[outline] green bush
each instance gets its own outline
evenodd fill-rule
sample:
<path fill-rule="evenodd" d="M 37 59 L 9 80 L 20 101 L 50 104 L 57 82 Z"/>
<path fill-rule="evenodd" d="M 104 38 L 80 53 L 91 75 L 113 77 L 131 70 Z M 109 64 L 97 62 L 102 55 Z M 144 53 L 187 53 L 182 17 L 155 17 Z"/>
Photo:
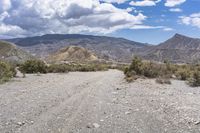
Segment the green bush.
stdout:
<path fill-rule="evenodd" d="M 190 70 L 181 68 L 177 70 L 176 74 L 175 74 L 177 78 L 181 80 L 185 80 L 189 79 L 191 74 L 189 73 L 191 73 Z"/>
<path fill-rule="evenodd" d="M 197 70 L 193 73 L 192 78 L 193 79 L 189 80 L 189 84 L 194 87 L 196 87 L 200 86 L 200 71 Z"/>
<path fill-rule="evenodd" d="M 51 73 L 64 73 L 72 71 L 79 71 L 83 72 L 96 71 L 103 71 L 108 70 L 108 66 L 104 64 L 53 64 L 48 67 L 48 72 Z"/>
<path fill-rule="evenodd" d="M 47 66 L 43 61 L 37 60 L 29 60 L 27 61 L 20 66 L 20 71 L 24 73 L 47 73 Z"/>
<path fill-rule="evenodd" d="M 0 61 L 0 83 L 3 83 L 10 80 L 16 73 L 14 69 L 7 63 Z"/>
<path fill-rule="evenodd" d="M 135 71 L 137 75 L 141 75 L 142 73 L 142 66 L 143 64 L 141 59 L 137 57 L 133 57 L 135 58 L 133 59 L 131 64 L 129 68 L 129 71 Z"/>
<path fill-rule="evenodd" d="M 142 69 L 142 75 L 146 76 L 144 77 L 152 78 L 156 78 L 159 74 L 159 66 L 152 63 L 153 62 L 146 63 L 148 62 L 144 63 L 143 62 Z"/>
<path fill-rule="evenodd" d="M 68 66 L 64 64 L 53 64 L 48 67 L 48 72 L 51 73 L 66 73 L 70 71 L 70 70 L 69 66 Z"/>

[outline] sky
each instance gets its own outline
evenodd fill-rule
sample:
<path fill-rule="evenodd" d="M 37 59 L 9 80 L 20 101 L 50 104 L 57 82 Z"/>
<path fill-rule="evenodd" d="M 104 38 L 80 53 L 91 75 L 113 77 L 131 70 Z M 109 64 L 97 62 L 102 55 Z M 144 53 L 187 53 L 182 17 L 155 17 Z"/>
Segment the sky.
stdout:
<path fill-rule="evenodd" d="M 48 34 L 85 34 L 109 36 L 126 38 L 127 39 L 140 42 L 154 44 L 158 44 L 166 40 L 171 37 L 176 33 L 177 33 L 196 38 L 200 38 L 200 0 L 0 0 L 0 39 L 11 38 L 33 36 Z"/>

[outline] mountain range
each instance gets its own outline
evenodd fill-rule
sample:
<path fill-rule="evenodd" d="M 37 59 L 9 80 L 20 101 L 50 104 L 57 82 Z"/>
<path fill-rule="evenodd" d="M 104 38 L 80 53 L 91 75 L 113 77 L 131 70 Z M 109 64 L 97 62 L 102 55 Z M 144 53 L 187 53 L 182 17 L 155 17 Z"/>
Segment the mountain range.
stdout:
<path fill-rule="evenodd" d="M 28 51 L 32 54 L 43 59 L 65 47 L 73 45 L 74 46 L 78 46 L 87 49 L 96 54 L 99 58 L 107 60 L 122 62 L 130 62 L 134 56 L 138 56 L 144 59 L 162 62 L 165 60 L 175 63 L 191 63 L 200 61 L 200 39 L 192 38 L 179 34 L 175 34 L 173 37 L 162 43 L 157 45 L 153 45 L 131 41 L 126 39 L 102 36 L 83 35 L 77 34 L 69 34 L 65 35 L 61 34 L 47 34 L 47 35 L 32 37 L 22 38 L 18 38 L 6 40 L 15 44 L 24 50 Z"/>
<path fill-rule="evenodd" d="M 112 60 L 120 62 L 130 62 L 135 53 L 137 53 L 142 48 L 148 45 L 146 44 L 132 41 L 121 38 L 108 37 L 104 36 L 94 36 L 88 35 L 70 34 L 66 35 L 58 34 L 49 34 L 47 35 L 24 38 L 19 38 L 8 40 L 7 41 L 14 43 L 23 49 L 28 51 L 34 55 L 39 56 L 37 57 L 45 58 L 50 54 L 57 52 L 59 50 L 64 47 L 74 45 L 72 46 L 77 46 L 85 48 L 91 51 L 97 55 L 100 58 L 108 60 Z"/>

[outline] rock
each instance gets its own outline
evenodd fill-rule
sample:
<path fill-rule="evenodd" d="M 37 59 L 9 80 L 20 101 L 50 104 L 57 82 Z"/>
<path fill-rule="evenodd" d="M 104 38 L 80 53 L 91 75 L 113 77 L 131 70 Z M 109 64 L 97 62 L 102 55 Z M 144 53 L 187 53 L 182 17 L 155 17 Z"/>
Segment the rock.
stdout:
<path fill-rule="evenodd" d="M 195 125 L 199 125 L 200 123 L 200 121 L 195 122 Z"/>
<path fill-rule="evenodd" d="M 93 123 L 93 127 L 95 128 L 99 128 L 101 126 L 97 123 Z"/>
<path fill-rule="evenodd" d="M 120 88 L 116 88 L 116 90 L 122 90 Z"/>
<path fill-rule="evenodd" d="M 171 77 L 174 79 L 178 78 L 173 74 Z"/>
<path fill-rule="evenodd" d="M 19 67 L 16 67 L 15 69 L 16 73 L 15 77 L 19 78 L 23 78 L 24 76 L 24 75 L 20 70 L 19 72 Z"/>
<path fill-rule="evenodd" d="M 17 122 L 17 125 L 22 126 L 26 123 L 24 122 Z"/>
<path fill-rule="evenodd" d="M 112 92 L 112 94 L 116 94 L 115 95 L 119 93 L 117 92 Z"/>
<path fill-rule="evenodd" d="M 126 113 L 125 111 L 125 115 L 128 115 L 132 112 L 127 111 Z"/>
<path fill-rule="evenodd" d="M 88 128 L 92 128 L 92 127 L 91 123 L 89 123 L 85 126 Z"/>
<path fill-rule="evenodd" d="M 102 120 L 101 118 L 100 122 L 104 122 L 103 118 Z"/>

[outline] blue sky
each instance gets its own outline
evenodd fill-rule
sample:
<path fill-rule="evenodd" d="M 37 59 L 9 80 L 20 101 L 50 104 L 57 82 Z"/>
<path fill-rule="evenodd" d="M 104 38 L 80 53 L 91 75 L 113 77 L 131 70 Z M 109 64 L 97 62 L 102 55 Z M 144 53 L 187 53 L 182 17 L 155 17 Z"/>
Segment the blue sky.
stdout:
<path fill-rule="evenodd" d="M 10 38 L 31 36 L 47 34 L 53 34 L 57 33 L 64 34 L 88 34 L 121 37 L 140 42 L 155 44 L 157 44 L 171 37 L 176 33 L 178 33 L 192 37 L 200 38 L 200 0 L 0 0 L 0 38 Z"/>
<path fill-rule="evenodd" d="M 195 26 L 191 25 L 186 25 L 180 22 L 180 16 L 188 16 L 194 13 L 199 13 L 200 11 L 200 0 L 187 0 L 186 2 L 180 5 L 173 7 L 174 8 L 178 8 L 182 10 L 181 12 L 171 12 L 170 9 L 173 9 L 165 6 L 165 1 L 162 1 L 155 6 L 143 7 L 139 6 L 135 6 L 133 7 L 137 10 L 141 10 L 143 14 L 144 14 L 149 17 L 145 20 L 145 24 L 155 26 L 165 26 L 171 28 L 171 30 L 167 31 L 162 30 L 164 29 L 145 29 L 131 30 L 125 29 L 127 30 L 122 30 L 112 34 L 114 36 L 119 36 L 117 37 L 123 36 L 128 39 L 137 41 L 150 43 L 155 44 L 162 42 L 171 37 L 176 33 L 178 33 L 186 35 L 191 37 L 200 38 L 200 27 Z M 124 3 L 119 5 L 114 4 L 120 8 L 125 8 L 129 7 L 129 2 Z"/>

